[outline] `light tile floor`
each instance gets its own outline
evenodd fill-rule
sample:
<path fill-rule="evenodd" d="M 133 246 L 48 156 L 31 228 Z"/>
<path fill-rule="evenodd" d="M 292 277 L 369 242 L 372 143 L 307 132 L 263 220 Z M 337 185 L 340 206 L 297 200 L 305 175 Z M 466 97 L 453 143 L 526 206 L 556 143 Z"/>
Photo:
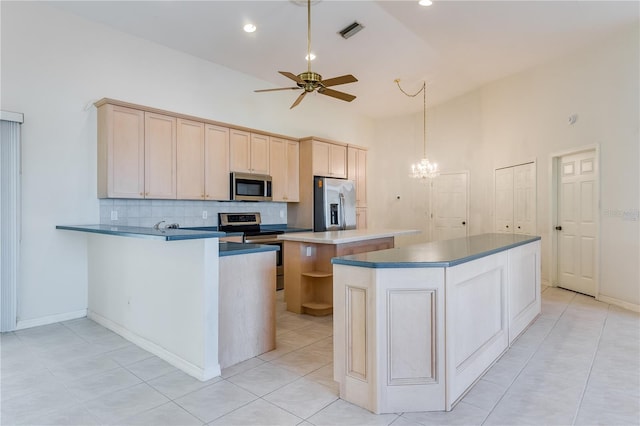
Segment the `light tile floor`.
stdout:
<path fill-rule="evenodd" d="M 451 412 L 374 414 L 339 399 L 336 384 L 332 379 L 332 319 L 296 315 L 285 311 L 282 292 L 278 293 L 278 349 L 224 370 L 222 376 L 206 382 L 199 382 L 88 319 L 80 319 L 1 335 L 1 425 L 251 425 L 430 425 L 434 424 L 495 425 L 539 424 L 552 425 L 640 425 L 640 318 L 638 314 L 596 301 L 592 298 L 555 288 L 543 290 L 543 313 Z"/>

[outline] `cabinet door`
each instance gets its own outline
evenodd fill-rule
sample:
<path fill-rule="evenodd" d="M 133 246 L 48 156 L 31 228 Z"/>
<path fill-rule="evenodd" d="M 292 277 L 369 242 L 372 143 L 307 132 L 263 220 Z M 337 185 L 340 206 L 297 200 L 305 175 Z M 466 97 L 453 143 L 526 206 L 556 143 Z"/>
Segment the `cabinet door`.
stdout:
<path fill-rule="evenodd" d="M 272 181 L 272 201 L 287 201 L 288 172 L 287 169 L 287 141 L 283 139 L 272 137 L 270 141 L 270 165 Z"/>
<path fill-rule="evenodd" d="M 203 123 L 179 119 L 178 118 L 177 123 L 177 198 L 182 199 L 193 200 L 204 199 L 204 131 L 205 127 Z"/>
<path fill-rule="evenodd" d="M 347 151 L 346 146 L 339 145 L 329 144 L 329 156 L 329 173 L 331 177 L 340 178 L 347 178 Z"/>
<path fill-rule="evenodd" d="M 250 169 L 251 173 L 269 175 L 269 143 L 270 137 L 266 135 L 251 133 L 250 160 Z"/>
<path fill-rule="evenodd" d="M 535 231 L 535 226 L 536 192 L 535 194 L 536 182 L 535 163 L 529 163 L 513 167 L 513 180 L 514 190 L 513 197 L 514 209 L 513 213 L 514 223 L 514 232 L 518 234 L 534 235 Z"/>
<path fill-rule="evenodd" d="M 299 196 L 299 143 L 296 141 L 287 141 L 287 191 L 286 195 L 287 197 L 286 201 L 291 202 L 298 202 L 300 197 Z"/>
<path fill-rule="evenodd" d="M 147 112 L 145 112 L 145 198 L 166 199 L 176 199 L 176 118 L 168 116 Z"/>
<path fill-rule="evenodd" d="M 234 172 L 242 172 L 251 173 L 251 133 L 240 130 L 232 129 L 230 131 L 230 170 Z"/>
<path fill-rule="evenodd" d="M 230 151 L 230 129 L 213 125 L 207 124 L 205 128 L 204 164 L 205 180 L 205 199 L 210 200 L 229 200 L 230 196 L 229 192 L 230 186 L 230 169 L 229 165 Z"/>
<path fill-rule="evenodd" d="M 513 197 L 513 167 L 495 170 L 495 231 L 501 233 L 513 233 L 513 208 L 514 204 Z"/>
<path fill-rule="evenodd" d="M 272 181 L 272 197 L 273 201 L 295 202 L 299 200 L 299 142 L 273 137 L 270 138 L 270 166 Z"/>
<path fill-rule="evenodd" d="M 367 151 L 358 148 L 348 147 L 347 151 L 348 163 L 347 178 L 354 181 L 356 185 L 356 207 L 366 207 L 366 159 Z"/>
<path fill-rule="evenodd" d="M 312 150 L 312 160 L 313 168 L 312 166 L 314 176 L 330 176 L 329 164 L 330 158 L 330 146 L 328 143 L 313 141 Z"/>
<path fill-rule="evenodd" d="M 98 196 L 102 198 L 144 198 L 144 147 L 145 123 L 143 111 L 106 104 L 98 109 Z"/>
<path fill-rule="evenodd" d="M 356 229 L 366 229 L 367 227 L 367 209 L 365 208 L 356 208 Z"/>

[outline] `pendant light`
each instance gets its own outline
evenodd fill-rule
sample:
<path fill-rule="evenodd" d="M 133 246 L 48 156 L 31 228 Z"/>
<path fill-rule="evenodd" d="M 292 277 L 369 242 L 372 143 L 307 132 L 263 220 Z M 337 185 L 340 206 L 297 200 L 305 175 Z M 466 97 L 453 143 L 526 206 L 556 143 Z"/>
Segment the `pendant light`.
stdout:
<path fill-rule="evenodd" d="M 394 79 L 395 82 L 402 93 L 409 97 L 415 97 L 422 92 L 423 96 L 423 157 L 420 161 L 411 165 L 411 170 L 410 177 L 423 180 L 432 179 L 439 175 L 438 164 L 429 161 L 426 154 L 426 82 L 424 82 L 420 90 L 413 94 L 410 94 L 403 90 L 399 83 L 400 83 L 400 79 Z"/>

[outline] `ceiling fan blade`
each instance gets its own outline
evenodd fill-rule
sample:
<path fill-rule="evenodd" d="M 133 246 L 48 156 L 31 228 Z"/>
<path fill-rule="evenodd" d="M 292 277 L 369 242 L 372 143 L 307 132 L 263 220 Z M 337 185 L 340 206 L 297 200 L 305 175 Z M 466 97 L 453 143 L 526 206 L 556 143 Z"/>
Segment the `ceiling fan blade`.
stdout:
<path fill-rule="evenodd" d="M 325 88 L 320 88 L 319 90 L 318 88 L 318 93 L 336 98 L 342 100 L 349 102 L 350 102 L 356 98 L 356 96 L 352 95 L 342 92 L 331 89 Z"/>
<path fill-rule="evenodd" d="M 304 92 L 302 92 L 296 100 L 291 106 L 290 109 L 291 109 L 297 106 L 302 100 L 307 93 L 305 90 Z"/>
<path fill-rule="evenodd" d="M 342 76 L 341 76 L 325 80 L 321 82 L 323 86 L 327 87 L 332 86 L 344 84 L 357 82 L 359 80 L 352 75 L 344 75 Z"/>
<path fill-rule="evenodd" d="M 266 89 L 254 90 L 254 92 L 269 92 L 273 91 L 290 90 L 298 90 L 302 88 L 298 87 L 285 87 L 287 88 L 282 88 Z"/>
<path fill-rule="evenodd" d="M 283 71 L 279 71 L 280 74 L 293 80 L 297 83 L 301 84 L 305 84 L 305 82 L 296 75 L 290 72 Z"/>

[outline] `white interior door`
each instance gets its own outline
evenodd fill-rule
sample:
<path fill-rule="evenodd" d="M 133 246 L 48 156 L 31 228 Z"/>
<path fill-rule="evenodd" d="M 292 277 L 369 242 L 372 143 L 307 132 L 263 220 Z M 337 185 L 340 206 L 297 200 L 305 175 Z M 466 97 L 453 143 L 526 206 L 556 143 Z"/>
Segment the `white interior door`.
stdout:
<path fill-rule="evenodd" d="M 536 210 L 537 206 L 536 199 L 536 166 L 534 162 L 513 167 L 514 173 L 514 191 L 513 195 L 514 199 L 513 223 L 514 233 L 519 234 L 534 235 L 536 231 Z"/>
<path fill-rule="evenodd" d="M 514 167 L 508 167 L 506 168 L 495 170 L 494 184 L 495 196 L 495 231 L 499 233 L 513 233 L 514 203 Z"/>
<path fill-rule="evenodd" d="M 432 233 L 434 240 L 443 240 L 467 236 L 468 212 L 468 172 L 460 173 L 445 173 L 441 174 L 432 182 L 433 206 L 432 215 L 433 233 Z"/>
<path fill-rule="evenodd" d="M 595 151 L 588 151 L 582 153 L 567 155 L 560 158 L 558 178 L 558 225 L 555 230 L 558 234 L 558 286 L 589 295 L 595 296 L 596 286 L 596 263 L 597 234 L 598 172 Z"/>

